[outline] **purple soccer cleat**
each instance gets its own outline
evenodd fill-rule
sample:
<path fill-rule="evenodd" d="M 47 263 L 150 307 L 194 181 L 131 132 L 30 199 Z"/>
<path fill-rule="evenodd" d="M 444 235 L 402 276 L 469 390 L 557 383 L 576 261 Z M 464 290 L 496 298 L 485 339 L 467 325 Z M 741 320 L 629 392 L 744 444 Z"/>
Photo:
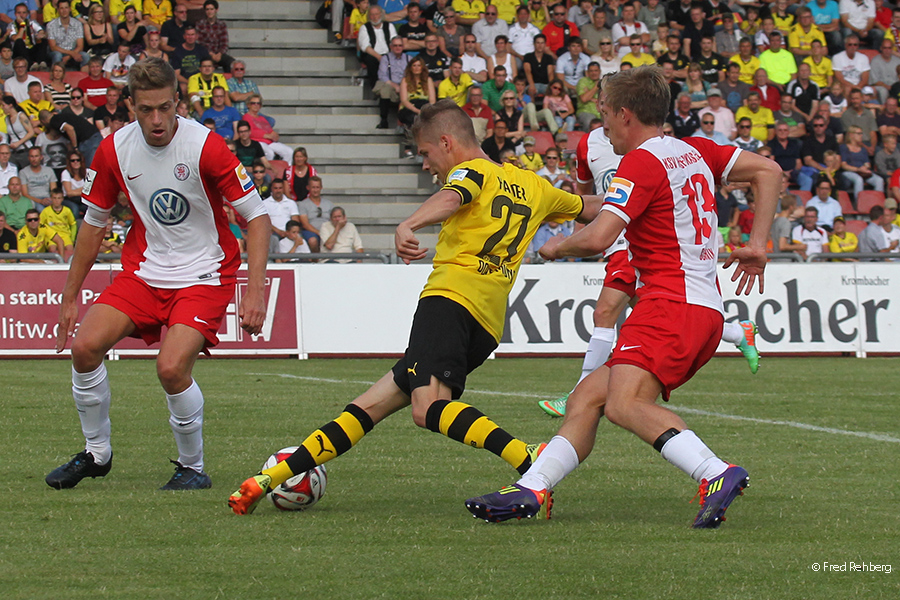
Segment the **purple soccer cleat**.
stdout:
<path fill-rule="evenodd" d="M 515 485 L 507 486 L 496 492 L 466 500 L 465 505 L 475 518 L 479 518 L 489 522 L 500 522 L 514 518 L 520 519 L 536 517 L 549 520 L 552 506 L 552 490 L 533 490 Z"/>
<path fill-rule="evenodd" d="M 736 497 L 743 494 L 743 489 L 749 486 L 749 476 L 747 471 L 741 467 L 734 465 L 730 466 L 720 475 L 707 482 L 706 478 L 702 480 L 696 497 L 699 496 L 701 509 L 693 523 L 692 528 L 718 528 L 725 519 L 724 514 L 726 510 Z"/>

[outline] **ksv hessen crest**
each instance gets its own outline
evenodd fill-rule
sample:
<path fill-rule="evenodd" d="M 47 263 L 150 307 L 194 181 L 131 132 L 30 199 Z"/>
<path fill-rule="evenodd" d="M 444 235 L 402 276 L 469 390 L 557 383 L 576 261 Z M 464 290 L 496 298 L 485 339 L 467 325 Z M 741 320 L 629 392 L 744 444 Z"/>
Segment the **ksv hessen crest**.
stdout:
<path fill-rule="evenodd" d="M 190 210 L 190 206 L 187 200 L 175 190 L 163 188 L 157 191 L 152 195 L 149 203 L 151 216 L 162 225 L 171 226 L 177 225 L 183 222 L 189 214 Z"/>

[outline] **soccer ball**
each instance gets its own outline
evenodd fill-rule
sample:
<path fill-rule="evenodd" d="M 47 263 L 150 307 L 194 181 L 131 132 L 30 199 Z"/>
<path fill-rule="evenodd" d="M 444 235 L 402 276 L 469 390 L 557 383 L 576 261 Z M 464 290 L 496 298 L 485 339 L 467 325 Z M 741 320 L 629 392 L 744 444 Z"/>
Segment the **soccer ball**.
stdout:
<path fill-rule="evenodd" d="M 327 473 L 324 465 L 319 465 L 308 472 L 292 477 L 269 492 L 268 497 L 277 509 L 288 511 L 295 511 L 304 510 L 316 504 L 324 493 L 327 480 Z M 262 469 L 269 469 L 289 456 L 299 448 L 295 446 L 282 449 L 270 456 L 263 465 Z"/>

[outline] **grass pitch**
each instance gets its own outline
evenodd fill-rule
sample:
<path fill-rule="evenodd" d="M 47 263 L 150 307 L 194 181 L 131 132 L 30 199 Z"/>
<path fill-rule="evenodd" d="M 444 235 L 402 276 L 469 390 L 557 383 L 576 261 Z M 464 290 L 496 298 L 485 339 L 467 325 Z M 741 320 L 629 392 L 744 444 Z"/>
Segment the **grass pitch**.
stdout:
<path fill-rule="evenodd" d="M 553 521 L 486 524 L 468 516 L 462 501 L 516 480 L 516 473 L 498 458 L 415 427 L 406 411 L 383 422 L 350 453 L 328 464 L 329 478 L 325 498 L 308 512 L 282 513 L 266 502 L 251 517 L 235 517 L 226 506 L 227 496 L 275 450 L 299 443 L 309 432 L 329 420 L 392 365 L 384 360 L 200 360 L 194 373 L 207 398 L 205 422 L 207 469 L 213 480 L 212 490 L 188 493 L 156 491 L 173 473 L 166 458 L 177 458 L 165 404 L 152 361 L 111 361 L 114 468 L 106 479 L 86 480 L 73 490 L 55 491 L 44 485 L 43 476 L 81 448 L 82 440 L 70 392 L 68 361 L 3 361 L 0 370 L 6 392 L 0 400 L 0 467 L 5 514 L 0 532 L 0 580 L 4 599 L 270 598 L 275 597 L 430 599 L 554 598 L 867 599 L 900 597 L 898 496 L 900 432 L 896 359 L 766 359 L 755 378 L 741 359 L 716 359 L 673 396 L 672 407 L 692 410 L 680 413 L 718 454 L 749 469 L 752 485 L 728 512 L 728 520 L 717 532 L 688 529 L 698 505 L 687 504 L 697 486 L 631 435 L 603 421 L 594 454 L 557 488 Z M 564 393 L 578 375 L 580 360 L 491 360 L 471 376 L 465 398 L 513 434 L 529 441 L 549 440 L 560 423 L 538 410 L 536 400 Z M 850 570 L 851 564 L 891 565 L 891 573 Z M 847 570 L 823 571 L 823 561 Z"/>

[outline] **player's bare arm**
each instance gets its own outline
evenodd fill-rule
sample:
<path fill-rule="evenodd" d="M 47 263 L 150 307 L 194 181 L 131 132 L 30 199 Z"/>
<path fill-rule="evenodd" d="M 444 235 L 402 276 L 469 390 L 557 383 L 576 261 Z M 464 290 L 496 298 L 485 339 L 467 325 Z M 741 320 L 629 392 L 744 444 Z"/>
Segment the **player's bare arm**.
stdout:
<path fill-rule="evenodd" d="M 459 194 L 451 190 L 440 190 L 423 203 L 415 212 L 398 226 L 395 233 L 395 247 L 400 258 L 407 264 L 412 261 L 424 258 L 428 248 L 421 248 L 414 232 L 424 227 L 441 223 L 450 217 L 459 209 L 461 200 Z"/>
<path fill-rule="evenodd" d="M 749 295 L 758 277 L 760 294 L 764 292 L 764 270 L 767 263 L 766 244 L 773 221 L 781 186 L 782 170 L 775 162 L 759 155 L 747 152 L 741 152 L 728 176 L 729 180 L 749 183 L 756 202 L 756 212 L 749 242 L 746 246 L 731 253 L 724 263 L 725 268 L 729 268 L 735 262 L 739 263 L 732 277 L 732 281 L 739 281 L 735 293 Z"/>
<path fill-rule="evenodd" d="M 247 263 L 249 275 L 247 293 L 243 296 L 239 310 L 239 316 L 241 320 L 241 327 L 252 335 L 260 334 L 266 315 L 266 308 L 264 291 L 266 267 L 271 223 L 268 215 L 261 215 L 249 221 L 248 226 L 247 247 L 248 259 Z"/>
<path fill-rule="evenodd" d="M 555 236 L 545 243 L 539 251 L 542 257 L 547 261 L 570 257 L 588 257 L 597 255 L 603 252 L 612 245 L 626 225 L 624 220 L 608 211 L 604 211 L 580 231 L 567 238 Z"/>
<path fill-rule="evenodd" d="M 100 246 L 105 235 L 105 227 L 97 227 L 85 221 L 78 233 L 74 252 L 64 288 L 60 307 L 56 346 L 56 353 L 61 352 L 66 346 L 68 338 L 73 335 L 78 316 L 77 298 L 86 277 L 94 263 L 99 252 Z"/>
<path fill-rule="evenodd" d="M 603 197 L 594 195 L 582 195 L 582 199 L 584 204 L 582 211 L 575 220 L 580 223 L 587 224 L 595 220 L 600 213 L 603 203 Z"/>

